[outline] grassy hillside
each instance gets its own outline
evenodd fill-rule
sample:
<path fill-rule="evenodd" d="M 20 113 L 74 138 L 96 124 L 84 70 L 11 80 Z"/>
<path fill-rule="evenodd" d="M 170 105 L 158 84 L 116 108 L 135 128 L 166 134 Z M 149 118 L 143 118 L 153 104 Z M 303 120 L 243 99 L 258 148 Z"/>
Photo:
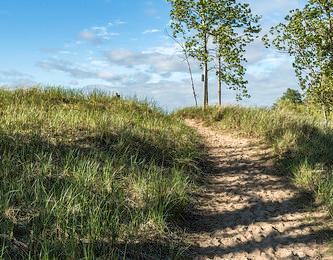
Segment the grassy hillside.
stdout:
<path fill-rule="evenodd" d="M 236 106 L 220 108 L 212 107 L 204 114 L 200 108 L 190 108 L 179 111 L 177 114 L 184 117 L 195 118 L 222 129 L 235 130 L 243 135 L 253 137 L 258 137 L 273 147 L 282 171 L 287 174 L 291 174 L 295 183 L 301 188 L 314 191 L 317 197 L 326 203 L 333 217 L 333 128 L 324 128 L 322 120 L 319 116 L 309 115 L 299 107 L 298 109 L 284 109 L 244 108 Z"/>
<path fill-rule="evenodd" d="M 201 155 L 198 138 L 195 133 L 180 122 L 145 103 L 109 97 L 95 93 L 88 96 L 79 93 L 55 89 L 44 90 L 33 89 L 29 90 L 0 91 L 0 170 L 1 174 L 0 191 L 0 258 L 7 258 L 70 258 L 75 259 L 97 257 L 111 258 L 126 255 L 139 257 L 143 254 L 177 254 L 174 243 L 170 238 L 174 225 L 189 202 L 189 194 L 193 188 L 192 177 L 197 171 Z M 163 253 L 161 247 L 169 251 Z M 159 246 L 151 246 L 153 242 Z"/>

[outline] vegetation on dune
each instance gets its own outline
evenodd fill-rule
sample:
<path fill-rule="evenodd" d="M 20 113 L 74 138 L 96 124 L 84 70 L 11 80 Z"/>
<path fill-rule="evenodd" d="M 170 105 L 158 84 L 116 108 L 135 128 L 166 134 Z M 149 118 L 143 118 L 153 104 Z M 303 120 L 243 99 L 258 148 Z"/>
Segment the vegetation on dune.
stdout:
<path fill-rule="evenodd" d="M 281 107 L 291 105 L 299 105 L 303 103 L 303 99 L 301 93 L 297 90 L 288 88 L 286 92 L 282 95 L 282 97 L 278 99 L 278 100 L 274 106 L 277 107 L 277 106 Z"/>
<path fill-rule="evenodd" d="M 161 254 L 164 243 L 168 254 L 176 254 L 175 245 L 168 240 L 174 223 L 189 203 L 189 194 L 193 188 L 192 177 L 197 171 L 202 153 L 198 148 L 200 141 L 194 132 L 176 119 L 166 115 L 149 104 L 107 96 L 97 93 L 86 96 L 78 92 L 58 89 L 31 89 L 11 91 L 0 90 L 0 154 L 1 158 L 0 165 L 1 176 L 0 189 L 0 255 L 4 258 L 65 258 L 117 257 L 134 252 L 139 257 L 141 248 L 153 241 L 159 245 L 156 252 L 152 247 L 152 252 Z M 150 249 L 144 248 L 145 254 L 149 254 Z"/>
<path fill-rule="evenodd" d="M 316 193 L 319 199 L 325 202 L 333 217 L 333 129 L 325 126 L 319 116 L 314 114 L 308 115 L 306 106 L 298 105 L 294 109 L 278 107 L 274 108 L 245 108 L 237 106 L 217 107 L 211 107 L 204 113 L 201 109 L 193 108 L 187 108 L 177 112 L 179 116 L 198 119 L 218 128 L 229 130 L 236 130 L 243 135 L 251 137 L 258 137 L 273 147 L 282 171 L 287 174 L 292 173 L 294 182 L 302 188 L 310 190 Z"/>
<path fill-rule="evenodd" d="M 0 91 L 0 258 L 23 259 L 49 259 L 140 258 L 168 256 L 175 259 L 183 248 L 177 238 L 177 223 L 191 201 L 191 193 L 195 187 L 194 180 L 205 157 L 199 136 L 181 121 L 181 117 L 196 118 L 219 128 L 237 131 L 244 135 L 261 138 L 273 148 L 280 165 L 285 173 L 291 173 L 296 184 L 317 194 L 318 198 L 325 202 L 333 217 L 333 128 L 328 126 L 333 110 L 333 2 L 326 0 L 309 0 L 304 8 L 291 11 L 284 21 L 271 29 L 268 35 L 262 37 L 266 47 L 273 46 L 280 51 L 286 52 L 294 58 L 293 67 L 305 96 L 290 88 L 272 108 L 244 108 L 236 106 L 222 107 L 222 83 L 226 84 L 227 88 L 237 91 L 237 98 L 248 97 L 246 75 L 246 47 L 257 38 L 261 30 L 260 17 L 252 13 L 250 5 L 241 1 L 177 0 L 167 0 L 170 5 L 172 37 L 181 48 L 189 70 L 194 99 L 197 105 L 197 95 L 190 61 L 196 62 L 203 71 L 203 110 L 199 108 L 187 108 L 170 115 L 147 103 L 108 96 L 97 92 L 86 95 L 80 92 L 55 88 L 42 89 L 37 88 Z M 209 72 L 212 68 L 215 73 L 220 107 L 209 107 Z M 324 114 L 325 123 L 320 114 Z"/>

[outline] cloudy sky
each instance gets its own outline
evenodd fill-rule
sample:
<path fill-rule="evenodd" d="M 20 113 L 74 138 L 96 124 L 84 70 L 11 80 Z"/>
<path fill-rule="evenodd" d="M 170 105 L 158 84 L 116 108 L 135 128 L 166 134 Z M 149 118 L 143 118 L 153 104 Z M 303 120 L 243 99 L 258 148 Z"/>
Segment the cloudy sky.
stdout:
<path fill-rule="evenodd" d="M 169 6 L 165 0 L 31 0 L 0 0 L 0 85 L 8 87 L 29 86 L 36 84 L 62 86 L 87 90 L 98 88 L 106 91 L 117 92 L 125 96 L 135 96 L 155 101 L 160 106 L 169 110 L 194 104 L 186 67 L 173 42 L 166 34 L 165 30 L 169 21 Z M 247 70 L 251 98 L 243 101 L 243 105 L 270 106 L 287 88 L 298 88 L 291 65 L 291 57 L 263 47 L 259 40 L 249 46 L 247 54 L 248 61 Z M 303 0 L 241 0 L 251 4 L 253 12 L 262 16 L 263 34 L 271 26 L 282 20 L 289 10 L 300 7 L 304 4 Z M 224 103 L 235 103 L 235 94 L 224 86 Z M 195 70 L 196 87 L 200 98 L 202 98 L 201 78 L 199 71 Z M 216 83 L 211 81 L 210 103 L 216 102 Z"/>

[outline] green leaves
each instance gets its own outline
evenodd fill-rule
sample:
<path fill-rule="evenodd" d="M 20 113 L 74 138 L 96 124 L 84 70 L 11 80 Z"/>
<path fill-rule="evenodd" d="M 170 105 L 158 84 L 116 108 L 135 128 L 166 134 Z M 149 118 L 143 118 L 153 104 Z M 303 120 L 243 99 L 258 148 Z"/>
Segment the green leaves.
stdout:
<path fill-rule="evenodd" d="M 308 102 L 313 104 L 317 107 L 323 110 L 326 122 L 327 125 L 329 116 L 333 111 L 333 79 L 331 76 L 330 78 L 324 77 L 320 82 L 318 85 L 313 86 L 307 90 L 307 100 Z"/>
<path fill-rule="evenodd" d="M 271 29 L 269 34 L 264 37 L 263 39 L 267 47 L 272 45 L 281 51 L 289 53 L 295 59 L 293 65 L 301 86 L 304 90 L 305 89 L 318 85 L 323 75 L 327 76 L 332 74 L 333 70 L 333 2 L 328 0 L 310 0 L 303 10 L 298 9 L 290 11 L 289 15 L 285 17 L 285 22 L 279 24 Z"/>
<path fill-rule="evenodd" d="M 238 97 L 247 96 L 244 64 L 246 60 L 244 56 L 246 45 L 253 41 L 261 29 L 259 24 L 258 24 L 260 17 L 252 14 L 249 4 L 239 3 L 235 0 L 167 0 L 171 5 L 171 27 L 174 37 L 181 38 L 185 43 L 186 48 L 189 50 L 190 55 L 194 58 L 204 67 L 216 58 L 220 60 L 222 66 L 218 66 L 216 74 L 218 79 L 224 81 L 230 88 L 238 91 Z"/>
<path fill-rule="evenodd" d="M 281 23 L 271 29 L 269 35 L 264 36 L 263 40 L 267 47 L 272 45 L 281 51 L 287 52 L 294 57 L 293 66 L 301 87 L 307 90 L 307 101 L 316 105 L 322 108 L 324 112 L 326 123 L 328 122 L 328 115 L 333 111 L 333 2 L 330 0 L 309 0 L 305 7 L 301 10 L 298 9 L 290 11 L 289 15 L 285 17 L 285 23 Z M 273 39 L 269 38 L 273 35 Z"/>
<path fill-rule="evenodd" d="M 219 75 L 219 79 L 229 86 L 229 88 L 237 91 L 237 98 L 240 99 L 245 96 L 245 98 L 249 96 L 246 89 L 247 82 L 245 79 L 245 74 L 246 70 L 244 66 L 246 60 L 244 56 L 246 46 L 255 39 L 256 35 L 260 32 L 261 29 L 258 23 L 260 18 L 259 16 L 252 15 L 251 10 L 248 4 L 244 4 L 236 3 L 236 1 L 228 1 L 226 10 L 217 7 L 221 16 L 220 22 L 215 31 L 214 36 L 214 41 L 217 45 L 216 54 L 217 58 L 221 60 L 222 64 L 217 69 L 217 74 Z"/>

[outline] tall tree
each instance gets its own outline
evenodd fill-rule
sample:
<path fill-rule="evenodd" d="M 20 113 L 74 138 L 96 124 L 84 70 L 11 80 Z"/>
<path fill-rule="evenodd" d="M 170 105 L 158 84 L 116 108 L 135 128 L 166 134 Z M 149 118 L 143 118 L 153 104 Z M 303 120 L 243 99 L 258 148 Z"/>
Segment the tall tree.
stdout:
<path fill-rule="evenodd" d="M 239 3 L 235 0 L 167 0 L 171 5 L 171 26 L 174 37 L 182 39 L 189 50 L 189 54 L 193 57 L 198 60 L 203 70 L 204 86 L 204 109 L 208 107 L 209 74 L 209 63 L 214 59 L 210 52 L 211 48 L 218 46 L 218 57 L 221 62 L 218 71 L 219 85 L 223 80 L 231 89 L 241 90 L 242 94 L 237 96 L 247 95 L 246 88 L 246 82 L 244 78 L 245 69 L 243 63 L 246 61 L 243 56 L 246 44 L 253 40 L 255 34 L 260 31 L 260 27 L 258 23 L 260 17 L 253 15 L 248 4 Z"/>
<path fill-rule="evenodd" d="M 244 55 L 246 50 L 246 46 L 256 38 L 261 29 L 258 23 L 260 18 L 259 16 L 252 15 L 250 7 L 248 4 L 237 4 L 236 1 L 227 1 L 229 5 L 234 2 L 229 10 L 234 10 L 231 12 L 225 12 L 225 9 L 220 7 L 216 9 L 220 18 L 218 27 L 213 31 L 214 41 L 216 46 L 217 68 L 216 73 L 218 80 L 219 106 L 222 103 L 221 90 L 222 81 L 230 88 L 237 91 L 237 99 L 241 99 L 243 96 L 248 97 L 247 87 L 246 89 L 247 82 L 245 78 L 245 74 L 246 70 L 244 65 L 247 61 Z"/>
<path fill-rule="evenodd" d="M 293 66 L 302 88 L 306 89 L 320 85 L 324 78 L 332 77 L 333 69 L 333 0 L 309 0 L 303 9 L 292 10 L 289 15 L 285 17 L 285 22 L 279 24 L 271 29 L 269 34 L 264 37 L 263 39 L 267 46 L 274 45 L 278 50 L 289 53 L 294 58 Z"/>

